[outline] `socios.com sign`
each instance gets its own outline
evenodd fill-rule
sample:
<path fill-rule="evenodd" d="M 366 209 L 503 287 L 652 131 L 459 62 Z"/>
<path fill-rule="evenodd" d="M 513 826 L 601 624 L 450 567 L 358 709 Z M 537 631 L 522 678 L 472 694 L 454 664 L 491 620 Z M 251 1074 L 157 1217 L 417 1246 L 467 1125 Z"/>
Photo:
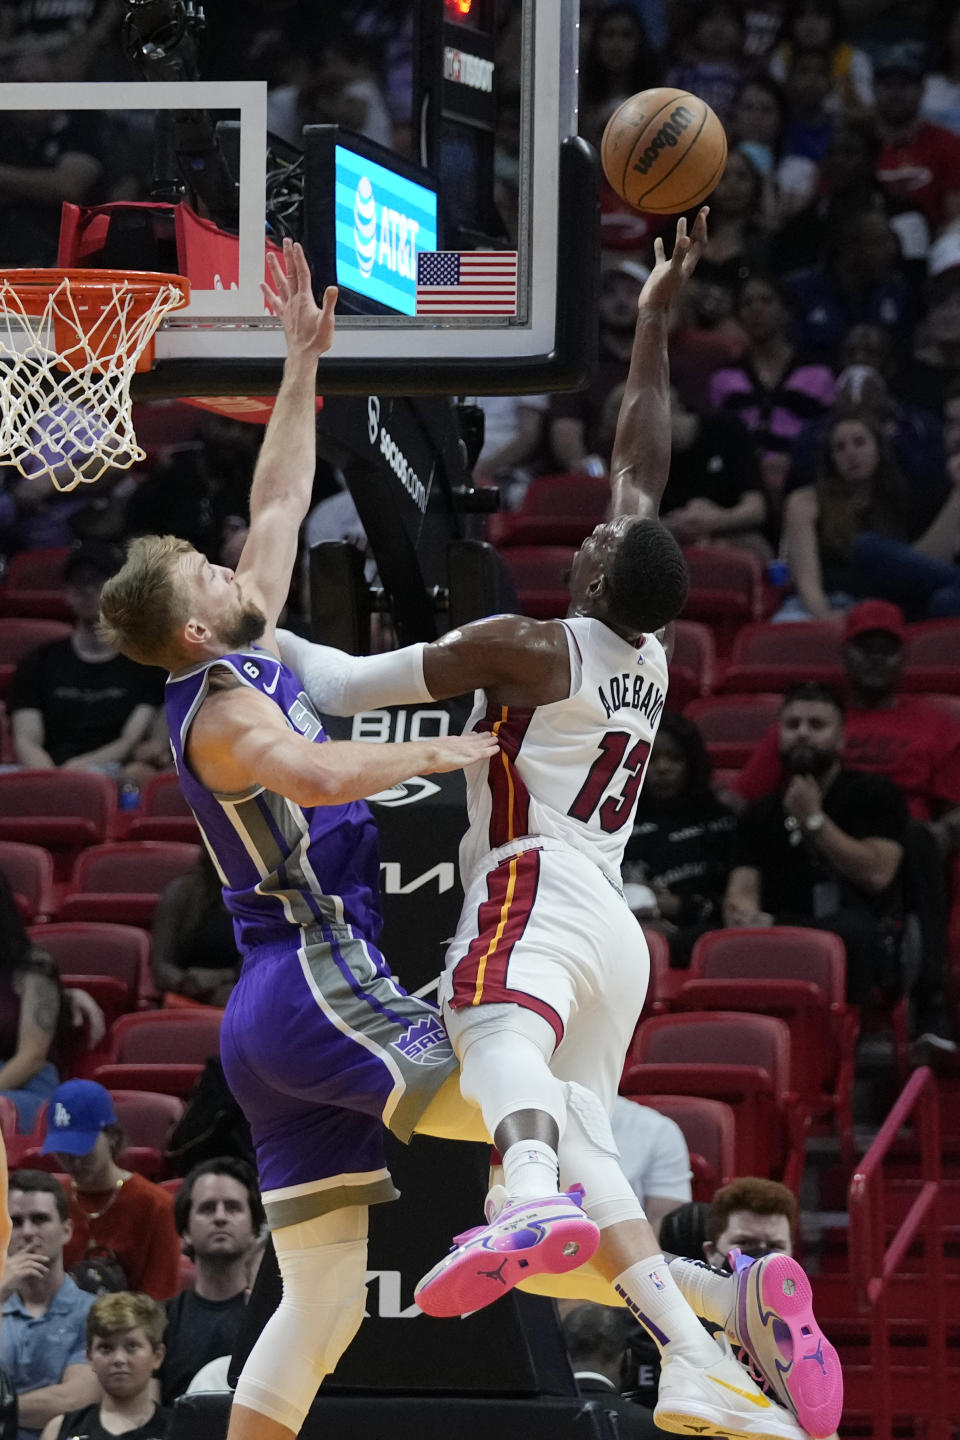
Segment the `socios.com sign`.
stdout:
<path fill-rule="evenodd" d="M 437 249 L 437 202 L 435 193 L 340 145 L 335 146 L 336 231 L 337 283 L 403 313 L 416 314 L 417 251 Z"/>

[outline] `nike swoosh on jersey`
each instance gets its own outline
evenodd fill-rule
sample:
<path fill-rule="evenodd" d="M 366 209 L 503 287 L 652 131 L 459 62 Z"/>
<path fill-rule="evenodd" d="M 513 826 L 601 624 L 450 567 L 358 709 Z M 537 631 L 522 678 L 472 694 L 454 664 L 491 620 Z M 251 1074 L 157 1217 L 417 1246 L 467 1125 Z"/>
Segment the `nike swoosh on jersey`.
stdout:
<path fill-rule="evenodd" d="M 714 1383 L 745 1399 L 759 1408 L 771 1408 L 771 1401 L 761 1394 L 756 1395 L 734 1386 L 707 1372 L 707 1377 Z"/>
<path fill-rule="evenodd" d="M 276 689 L 279 680 L 280 672 L 280 667 L 278 666 L 273 680 L 270 685 L 264 685 L 264 694 L 272 695 Z"/>

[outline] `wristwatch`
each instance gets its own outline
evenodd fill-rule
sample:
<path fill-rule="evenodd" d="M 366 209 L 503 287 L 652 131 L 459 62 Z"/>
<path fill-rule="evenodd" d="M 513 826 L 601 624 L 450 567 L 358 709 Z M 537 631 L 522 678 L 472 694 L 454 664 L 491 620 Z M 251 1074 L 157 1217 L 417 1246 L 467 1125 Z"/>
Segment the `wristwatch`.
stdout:
<path fill-rule="evenodd" d="M 808 817 L 803 823 L 803 829 L 809 833 L 816 833 L 820 831 L 824 825 L 825 817 L 824 812 L 818 812 Z"/>

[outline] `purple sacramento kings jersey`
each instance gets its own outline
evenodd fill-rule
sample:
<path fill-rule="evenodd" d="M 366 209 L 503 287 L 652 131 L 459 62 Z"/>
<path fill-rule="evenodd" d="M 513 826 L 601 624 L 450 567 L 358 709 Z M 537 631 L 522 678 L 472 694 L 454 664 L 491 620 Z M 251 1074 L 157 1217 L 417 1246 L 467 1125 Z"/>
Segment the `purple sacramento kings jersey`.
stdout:
<path fill-rule="evenodd" d="M 214 794 L 192 773 L 185 759 L 190 724 L 207 695 L 212 668 L 222 665 L 241 683 L 269 697 L 282 711 L 290 727 L 317 744 L 328 741 L 324 729 L 296 674 L 266 650 L 254 649 L 220 657 L 167 679 L 165 706 L 175 761 L 183 793 L 194 814 L 221 879 L 225 904 L 233 917 L 237 943 L 242 953 L 298 933 L 290 927 L 354 928 L 367 938 L 376 939 L 382 924 L 379 908 L 379 861 L 375 823 L 363 801 L 307 808 L 259 786 L 232 795 Z"/>

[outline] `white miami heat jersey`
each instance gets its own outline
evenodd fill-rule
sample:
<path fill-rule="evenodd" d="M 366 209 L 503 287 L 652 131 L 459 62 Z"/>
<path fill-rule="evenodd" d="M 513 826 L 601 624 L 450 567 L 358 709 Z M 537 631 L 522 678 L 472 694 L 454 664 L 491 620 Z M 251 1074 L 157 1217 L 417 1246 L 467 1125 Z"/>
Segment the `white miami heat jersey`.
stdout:
<path fill-rule="evenodd" d="M 569 697 L 528 710 L 491 705 L 481 690 L 466 729 L 494 732 L 500 743 L 499 752 L 488 762 L 470 767 L 466 772 L 469 827 L 460 847 L 461 871 L 465 888 L 491 853 L 525 836 L 540 835 L 561 840 L 591 857 L 618 884 L 624 847 L 631 833 L 636 806 L 668 688 L 667 658 L 660 640 L 649 634 L 635 647 L 597 619 L 574 617 L 563 621 L 568 637 L 571 677 Z"/>

